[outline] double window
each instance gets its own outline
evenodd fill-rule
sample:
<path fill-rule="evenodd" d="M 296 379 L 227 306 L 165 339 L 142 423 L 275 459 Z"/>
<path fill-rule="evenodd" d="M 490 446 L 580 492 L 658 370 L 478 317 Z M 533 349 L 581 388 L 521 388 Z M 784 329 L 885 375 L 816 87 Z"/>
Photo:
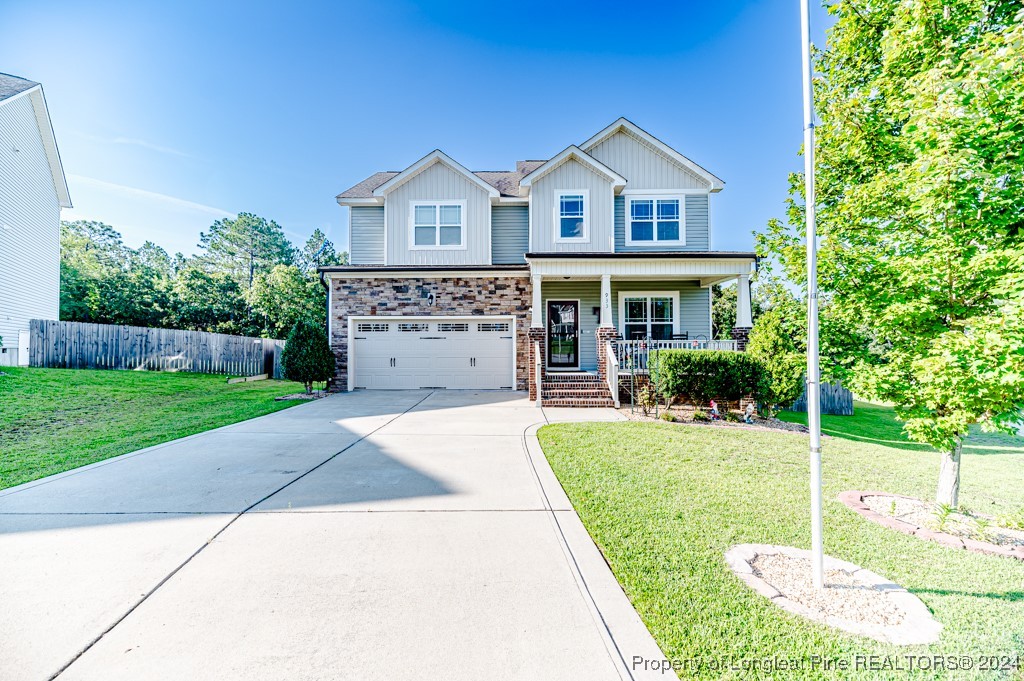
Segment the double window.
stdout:
<path fill-rule="evenodd" d="M 676 316 L 678 308 L 678 293 L 674 292 L 657 293 L 633 292 L 620 292 L 620 317 L 622 321 L 622 332 L 625 339 L 630 340 L 644 339 L 650 337 L 655 340 L 670 340 L 676 328 Z"/>
<path fill-rule="evenodd" d="M 627 197 L 627 207 L 628 223 L 626 227 L 627 244 L 652 244 L 661 243 L 678 245 L 685 243 L 685 230 L 681 212 L 682 202 L 679 197 L 645 197 Z"/>
<path fill-rule="evenodd" d="M 413 202 L 410 209 L 411 235 L 411 249 L 465 249 L 465 201 L 446 201 L 444 202 Z"/>
<path fill-rule="evenodd" d="M 556 195 L 555 218 L 555 242 L 585 242 L 589 240 L 589 204 L 588 190 L 575 190 L 560 192 Z"/>

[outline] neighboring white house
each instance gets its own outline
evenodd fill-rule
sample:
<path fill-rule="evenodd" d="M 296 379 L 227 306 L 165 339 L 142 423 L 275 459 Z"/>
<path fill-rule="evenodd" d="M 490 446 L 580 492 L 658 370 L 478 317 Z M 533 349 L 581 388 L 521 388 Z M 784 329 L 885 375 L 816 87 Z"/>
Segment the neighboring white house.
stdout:
<path fill-rule="evenodd" d="M 28 364 L 27 339 L 30 319 L 58 319 L 60 284 L 60 208 L 72 206 L 41 85 L 35 82 L 0 73 L 0 339 L 0 365 Z"/>

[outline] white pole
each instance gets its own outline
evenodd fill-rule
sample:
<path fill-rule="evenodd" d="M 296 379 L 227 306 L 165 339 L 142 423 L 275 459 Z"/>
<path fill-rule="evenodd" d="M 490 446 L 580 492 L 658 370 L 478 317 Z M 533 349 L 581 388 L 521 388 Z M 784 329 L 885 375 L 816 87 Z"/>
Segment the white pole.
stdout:
<path fill-rule="evenodd" d="M 814 161 L 815 140 L 810 35 L 809 0 L 801 0 L 801 46 L 803 73 L 803 91 L 805 202 L 808 290 L 807 381 L 807 409 L 810 440 L 812 579 L 815 588 L 823 589 L 823 570 L 821 454 L 820 391 L 819 345 L 818 334 L 818 307 Z"/>

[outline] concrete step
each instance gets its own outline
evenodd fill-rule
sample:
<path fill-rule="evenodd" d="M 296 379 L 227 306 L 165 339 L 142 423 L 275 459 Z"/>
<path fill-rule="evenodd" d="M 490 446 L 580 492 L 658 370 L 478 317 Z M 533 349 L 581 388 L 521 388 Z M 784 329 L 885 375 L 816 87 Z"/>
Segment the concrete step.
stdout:
<path fill-rule="evenodd" d="M 591 399 L 571 398 L 542 398 L 541 403 L 542 407 L 608 407 L 606 408 L 614 407 L 614 401 L 610 398 L 595 398 Z"/>

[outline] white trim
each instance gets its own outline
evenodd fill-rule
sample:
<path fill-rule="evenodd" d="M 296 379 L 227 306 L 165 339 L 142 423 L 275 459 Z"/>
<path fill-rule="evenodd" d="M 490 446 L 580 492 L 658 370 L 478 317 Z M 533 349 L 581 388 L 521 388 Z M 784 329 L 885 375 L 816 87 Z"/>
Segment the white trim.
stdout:
<path fill-rule="evenodd" d="M 353 378 L 355 373 L 356 361 L 355 357 L 353 331 L 355 323 L 368 320 L 377 321 L 383 320 L 409 322 L 421 321 L 434 322 L 448 320 L 469 320 L 477 322 L 496 320 L 508 321 L 512 339 L 511 390 L 517 390 L 517 350 L 519 330 L 517 326 L 517 317 L 513 315 L 410 315 L 393 314 L 395 315 L 350 315 L 347 320 L 348 324 L 348 339 L 346 363 L 348 368 L 346 391 L 354 391 Z"/>
<path fill-rule="evenodd" d="M 569 160 L 574 159 L 598 174 L 603 176 L 613 184 L 613 192 L 617 193 L 626 185 L 627 180 L 613 170 L 574 145 L 570 146 L 531 172 L 520 180 L 520 187 L 529 189 L 532 184 Z"/>
<path fill-rule="evenodd" d="M 336 197 L 336 202 L 342 206 L 380 206 L 385 204 L 383 198 L 348 198 Z"/>
<path fill-rule="evenodd" d="M 586 141 L 579 145 L 584 152 L 588 152 L 602 142 L 621 130 L 626 130 L 660 151 L 678 165 L 696 175 L 709 184 L 709 191 L 714 192 L 721 191 L 724 187 L 724 181 L 694 162 L 627 119 L 622 117 Z"/>
<path fill-rule="evenodd" d="M 494 269 L 468 270 L 405 270 L 393 271 L 376 269 L 372 266 L 367 266 L 365 272 L 358 271 L 346 272 L 325 272 L 325 276 L 329 279 L 338 279 L 342 280 L 371 278 L 376 279 L 398 279 L 421 278 L 433 279 L 460 278 L 493 278 L 497 277 L 520 278 L 530 278 L 530 273 L 528 269 L 504 270 L 498 266 Z"/>
<path fill-rule="evenodd" d="M 624 237 L 626 246 L 686 246 L 686 195 L 680 195 L 656 193 L 630 193 L 624 192 Z M 676 200 L 679 205 L 679 239 L 673 240 L 659 240 L 657 227 L 659 221 L 657 215 L 657 200 Z M 653 212 L 651 220 L 653 227 L 653 240 L 633 240 L 631 226 L 632 221 L 631 212 L 631 201 L 647 200 L 655 202 L 652 207 Z"/>
<path fill-rule="evenodd" d="M 32 106 L 37 128 L 47 160 L 59 206 L 63 208 L 73 208 L 50 116 L 41 84 L 37 84 L 15 95 L 0 100 L 0 106 L 24 97 L 29 97 Z"/>
<path fill-rule="evenodd" d="M 709 285 L 706 289 L 708 292 L 708 301 L 709 325 L 708 327 L 709 331 L 708 338 L 710 340 L 714 340 L 713 317 L 713 293 L 712 289 Z"/>
<path fill-rule="evenodd" d="M 347 228 L 348 232 L 347 239 L 347 245 L 348 261 L 350 265 L 352 262 L 352 208 L 348 206 L 347 223 Z"/>
<path fill-rule="evenodd" d="M 545 343 L 544 347 L 546 370 L 554 372 L 565 371 L 580 371 L 581 363 L 581 355 L 582 315 L 581 298 L 553 297 L 542 300 L 543 312 L 543 325 L 545 337 Z M 550 321 L 547 308 L 551 301 L 558 302 L 575 302 L 577 315 L 576 326 L 576 337 L 577 341 L 576 352 L 576 366 L 562 366 L 552 367 L 550 363 L 550 348 L 549 337 Z"/>
<path fill-rule="evenodd" d="M 689 279 L 734 278 L 738 275 L 751 273 L 755 259 L 688 259 L 682 251 L 679 258 L 653 258 L 632 257 L 629 252 L 615 258 L 572 258 L 570 253 L 564 258 L 541 258 L 530 260 L 530 271 L 534 274 L 552 278 L 568 276 L 586 276 L 597 277 L 606 273 L 616 277 L 684 277 Z"/>
<path fill-rule="evenodd" d="M 554 226 L 553 243 L 590 243 L 590 196 L 589 189 L 567 189 L 565 190 L 557 190 L 554 195 L 553 218 Z M 561 199 L 566 196 L 578 196 L 583 196 L 583 235 L 579 237 L 561 237 Z"/>
<path fill-rule="evenodd" d="M 667 298 L 671 298 L 673 307 L 672 313 L 672 333 L 675 334 L 679 333 L 680 318 L 679 299 L 679 291 L 656 291 L 634 290 L 623 290 L 619 289 L 619 314 L 618 319 L 619 323 L 618 330 L 620 334 L 623 338 L 628 340 L 625 331 L 626 322 L 625 317 L 625 299 L 628 297 L 644 297 L 648 299 L 648 319 L 647 324 L 649 329 L 651 322 L 650 320 L 649 299 L 654 297 Z"/>
<path fill-rule="evenodd" d="M 438 250 L 467 250 L 467 200 L 410 200 L 409 204 L 407 228 L 408 232 L 408 247 L 409 251 Z M 433 206 L 435 210 L 435 245 L 415 245 L 415 209 L 420 206 Z M 460 243 L 456 245 L 440 245 L 440 231 L 442 226 L 440 220 L 440 210 L 441 206 L 460 206 Z M 454 225 L 444 225 L 450 227 Z"/>
<path fill-rule="evenodd" d="M 464 176 L 487 193 L 488 197 L 495 198 L 500 196 L 497 189 L 483 180 L 440 150 L 435 150 L 376 188 L 373 192 L 374 197 L 383 197 L 401 185 L 436 163 L 441 163 L 458 173 Z"/>
<path fill-rule="evenodd" d="M 384 204 L 384 214 L 383 218 L 384 222 L 384 250 L 383 265 L 390 265 L 389 244 L 390 240 L 389 235 L 390 230 L 389 215 L 389 205 L 386 201 Z"/>

